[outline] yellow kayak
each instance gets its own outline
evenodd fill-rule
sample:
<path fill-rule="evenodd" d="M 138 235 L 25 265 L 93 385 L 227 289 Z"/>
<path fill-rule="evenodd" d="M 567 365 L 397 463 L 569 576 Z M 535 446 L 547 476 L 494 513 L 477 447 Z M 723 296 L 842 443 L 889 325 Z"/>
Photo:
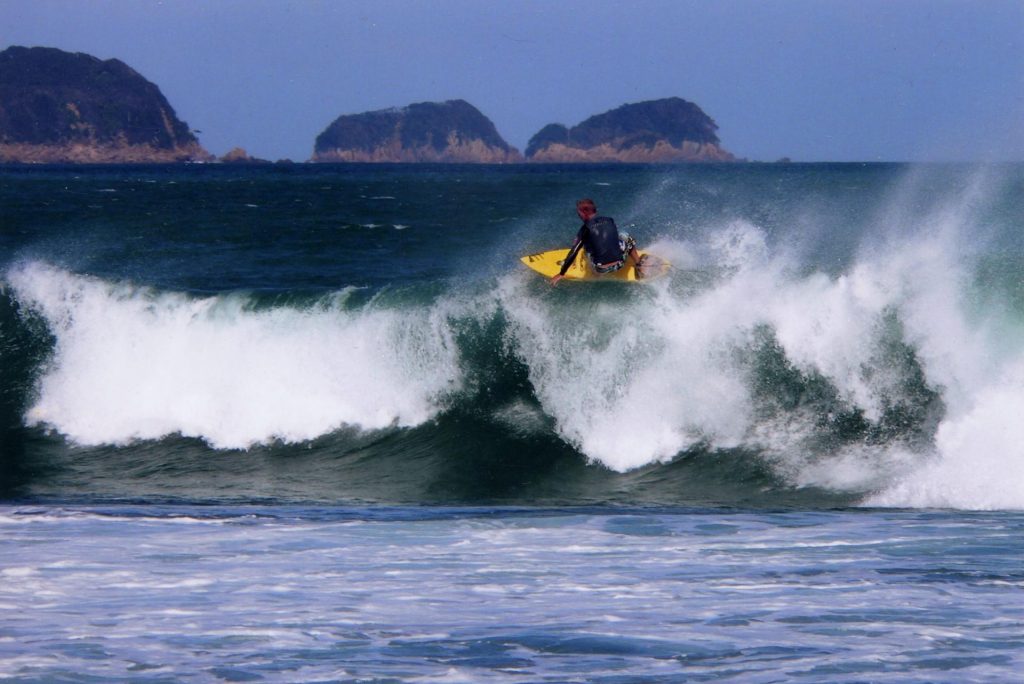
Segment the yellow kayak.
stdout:
<path fill-rule="evenodd" d="M 637 279 L 635 265 L 632 258 L 627 257 L 627 264 L 617 271 L 605 274 L 596 273 L 585 253 L 581 251 L 565 275 L 566 280 L 599 281 L 626 281 L 649 280 L 662 276 L 668 271 L 670 264 L 665 259 L 640 251 L 641 259 L 645 256 L 643 269 L 643 278 Z M 563 262 L 570 250 L 566 248 L 527 255 L 519 259 L 528 267 L 546 277 L 551 278 L 560 272 Z"/>

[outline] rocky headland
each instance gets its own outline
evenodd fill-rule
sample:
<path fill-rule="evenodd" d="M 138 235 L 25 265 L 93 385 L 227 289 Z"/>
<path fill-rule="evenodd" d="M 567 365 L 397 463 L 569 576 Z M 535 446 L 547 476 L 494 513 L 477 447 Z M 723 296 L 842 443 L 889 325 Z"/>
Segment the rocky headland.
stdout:
<path fill-rule="evenodd" d="M 0 52 L 0 162 L 53 163 L 156 163 L 212 160 L 213 156 L 204 150 L 185 122 L 180 120 L 157 86 L 117 59 L 104 60 L 82 53 L 71 53 L 53 48 L 14 46 Z"/>
<path fill-rule="evenodd" d="M 695 104 L 676 97 L 622 105 L 612 110 L 591 117 L 571 128 L 558 124 L 549 124 L 532 137 L 526 149 L 526 160 L 533 162 L 566 163 L 592 163 L 613 162 L 646 163 L 735 161 L 735 157 L 720 146 L 715 122 Z"/>
<path fill-rule="evenodd" d="M 421 102 L 402 107 L 340 116 L 316 138 L 312 160 L 316 162 L 428 162 L 451 163 L 499 163 L 522 162 L 522 155 L 499 135 L 493 123 L 476 108 L 464 100 L 451 100 L 443 102 Z"/>

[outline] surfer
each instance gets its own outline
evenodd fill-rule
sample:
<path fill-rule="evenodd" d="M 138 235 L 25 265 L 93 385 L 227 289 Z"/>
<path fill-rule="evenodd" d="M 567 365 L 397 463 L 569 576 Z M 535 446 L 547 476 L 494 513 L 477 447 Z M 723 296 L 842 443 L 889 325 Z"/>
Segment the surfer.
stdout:
<path fill-rule="evenodd" d="M 563 261 L 560 272 L 551 278 L 551 284 L 555 285 L 561 280 L 572 265 L 581 248 L 585 249 L 592 261 L 594 270 L 601 274 L 611 273 L 625 267 L 627 256 L 632 258 L 636 268 L 636 278 L 641 278 L 642 260 L 636 249 L 635 240 L 625 232 L 619 232 L 612 217 L 598 216 L 596 206 L 592 199 L 579 199 L 576 204 L 577 214 L 583 223 L 567 256 Z"/>

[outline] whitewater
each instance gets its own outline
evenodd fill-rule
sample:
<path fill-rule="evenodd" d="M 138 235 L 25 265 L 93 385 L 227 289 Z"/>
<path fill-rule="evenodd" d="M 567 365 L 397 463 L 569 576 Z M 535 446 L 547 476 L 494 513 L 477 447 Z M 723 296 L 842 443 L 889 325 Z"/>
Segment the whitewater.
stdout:
<path fill-rule="evenodd" d="M 0 604 L 25 613 L 0 641 L 0 676 L 116 679 L 402 681 L 778 681 L 1000 681 L 1020 663 L 1019 559 L 1024 487 L 1024 313 L 1021 166 L 737 165 L 693 167 L 397 167 L 2 169 L 3 258 L 0 262 L 0 523 L 6 548 Z M 554 288 L 518 263 L 518 255 L 569 244 L 576 197 L 585 195 L 674 267 L 666 277 L 640 285 L 563 283 Z M 27 647 L 50 629 L 41 650 Z M 189 663 L 187 650 L 212 654 Z"/>

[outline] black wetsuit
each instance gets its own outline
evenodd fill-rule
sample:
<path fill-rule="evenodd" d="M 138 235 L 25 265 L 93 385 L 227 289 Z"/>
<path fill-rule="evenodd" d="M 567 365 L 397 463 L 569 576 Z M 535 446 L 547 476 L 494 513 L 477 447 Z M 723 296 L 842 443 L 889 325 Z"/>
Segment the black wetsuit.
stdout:
<path fill-rule="evenodd" d="M 624 260 L 623 247 L 618 230 L 612 217 L 594 216 L 583 223 L 569 252 L 562 265 L 560 274 L 564 275 L 572 265 L 581 247 L 586 250 L 594 264 L 599 265 L 610 264 Z"/>

